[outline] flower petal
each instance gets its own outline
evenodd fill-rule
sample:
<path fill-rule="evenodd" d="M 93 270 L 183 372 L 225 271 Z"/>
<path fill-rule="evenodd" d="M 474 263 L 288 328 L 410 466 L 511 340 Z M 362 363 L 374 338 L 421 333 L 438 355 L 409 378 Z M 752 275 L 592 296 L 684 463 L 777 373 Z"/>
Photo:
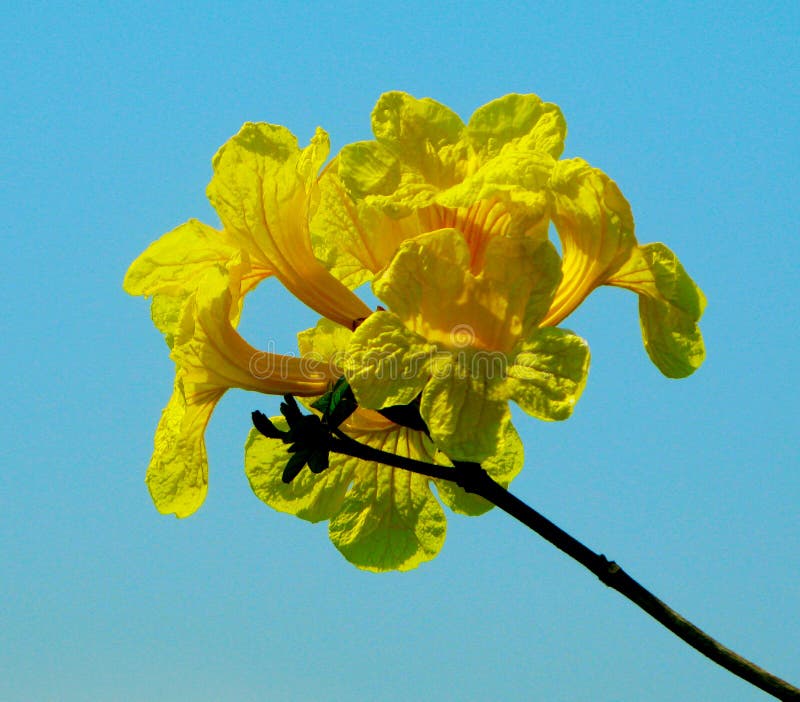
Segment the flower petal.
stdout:
<path fill-rule="evenodd" d="M 245 471 L 253 491 L 262 501 L 278 511 L 289 513 L 311 522 L 329 519 L 339 512 L 356 467 L 354 463 L 345 461 L 333 454 L 329 468 L 318 474 L 303 469 L 289 484 L 283 482 L 282 477 L 284 469 L 292 455 L 288 451 L 289 447 L 279 440 L 267 438 L 254 429 L 249 434 L 245 447 Z M 279 430 L 287 431 L 288 425 L 283 417 L 274 417 L 270 419 Z"/>
<path fill-rule="evenodd" d="M 282 482 L 283 470 L 291 455 L 281 441 L 267 438 L 253 430 L 248 438 L 245 459 L 246 473 L 255 494 L 269 506 L 313 522 L 330 519 L 329 532 L 332 542 L 348 560 L 360 568 L 373 571 L 408 570 L 434 557 L 443 546 L 446 528 L 446 519 L 443 510 L 431 491 L 428 478 L 408 471 L 335 453 L 330 454 L 330 466 L 318 475 L 304 469 L 288 484 Z M 387 450 L 395 454 L 429 462 L 433 460 L 434 449 L 429 439 L 419 432 L 394 425 L 385 431 L 349 431 L 352 438 L 380 450 Z M 272 418 L 273 423 L 281 430 L 287 427 L 284 418 Z"/>
<path fill-rule="evenodd" d="M 156 431 L 154 442 L 154 450 L 146 475 L 146 482 L 156 508 L 163 514 L 173 513 L 180 518 L 187 517 L 199 508 L 206 496 L 208 480 L 207 456 L 204 441 L 204 432 L 209 419 L 217 403 L 224 393 L 224 388 L 209 394 L 197 402 L 187 402 L 180 379 L 178 378 L 171 398 L 163 412 Z"/>
<path fill-rule="evenodd" d="M 361 198 L 367 195 L 392 195 L 400 184 L 402 176 L 401 157 L 386 145 L 375 141 L 360 141 L 345 146 L 337 158 L 337 175 L 341 180 L 342 185 L 356 198 Z"/>
<path fill-rule="evenodd" d="M 347 145 L 340 153 L 339 174 L 348 190 L 357 198 L 365 198 L 368 203 L 395 218 L 404 216 L 433 203 L 436 193 L 459 182 L 467 170 L 478 168 L 469 158 L 470 148 L 463 136 L 464 125 L 460 118 L 447 107 L 429 98 L 419 99 L 402 92 L 389 92 L 380 97 L 372 113 L 372 125 L 377 141 Z"/>
<path fill-rule="evenodd" d="M 335 460 L 354 467 L 353 486 L 346 495 L 340 511 L 329 522 L 329 533 L 331 540 L 348 561 L 360 568 L 377 572 L 392 570 L 409 570 L 435 557 L 445 541 L 446 521 L 443 509 L 431 491 L 428 478 L 411 472 L 340 455 Z M 375 448 L 416 459 L 429 461 L 432 450 L 430 443 L 422 433 L 403 428 L 399 428 L 385 432 L 375 432 L 353 437 Z"/>
<path fill-rule="evenodd" d="M 129 267 L 122 286 L 131 295 L 153 296 L 151 313 L 155 326 L 165 335 L 168 345 L 172 347 L 184 305 L 197 286 L 206 271 L 214 267 L 225 266 L 234 259 L 241 260 L 241 255 L 234 240 L 223 231 L 219 231 L 196 220 L 190 220 L 161 237 L 147 248 Z M 245 266 L 241 279 L 242 289 L 238 299 L 240 303 L 232 308 L 232 323 L 236 326 L 241 310 L 241 301 L 246 293 L 254 288 L 269 273 L 262 268 Z"/>
<path fill-rule="evenodd" d="M 560 278 L 559 259 L 549 242 L 542 243 L 525 237 L 497 237 L 487 242 L 480 271 L 476 276 L 472 271 L 471 250 L 457 230 L 446 229 L 419 236 L 403 243 L 389 266 L 376 277 L 373 283 L 374 293 L 388 305 L 410 330 L 443 348 L 462 349 L 468 346 L 486 350 L 510 351 L 524 329 L 539 321 L 548 307 Z"/>
<path fill-rule="evenodd" d="M 156 293 L 179 295 L 194 287 L 193 283 L 210 267 L 227 262 L 238 250 L 235 244 L 223 231 L 219 231 L 196 220 L 189 220 L 158 239 L 136 258 L 127 271 L 123 284 L 125 291 L 132 295 L 152 295 Z"/>
<path fill-rule="evenodd" d="M 438 449 L 452 460 L 481 462 L 498 453 L 500 443 L 510 419 L 510 413 L 506 397 L 497 396 L 496 389 L 502 382 L 502 376 L 492 377 L 487 373 L 475 370 L 474 365 L 463 355 L 448 358 L 449 363 L 441 363 L 432 374 L 423 391 L 420 406 L 420 412 Z"/>
<path fill-rule="evenodd" d="M 375 312 L 356 329 L 347 348 L 344 364 L 345 374 L 360 406 L 367 409 L 379 409 L 387 406 L 408 404 L 413 401 L 422 389 L 427 378 L 427 368 L 436 351 L 425 339 L 407 329 L 395 314 L 387 312 Z"/>
<path fill-rule="evenodd" d="M 544 102 L 534 94 L 510 94 L 483 105 L 474 112 L 467 126 L 469 137 L 478 152 L 485 158 L 492 158 L 505 148 L 511 147 L 523 150 L 544 152 L 557 159 L 563 150 L 566 131 L 566 123 L 560 110 L 557 105 Z"/>
<path fill-rule="evenodd" d="M 464 150 L 461 138 L 465 127 L 460 117 L 446 106 L 430 98 L 417 99 L 406 93 L 397 91 L 383 94 L 379 99 L 372 113 L 372 128 L 378 142 L 384 145 L 394 154 L 402 154 L 403 161 L 411 166 L 436 188 L 445 188 L 452 184 L 455 174 L 454 169 Z"/>
<path fill-rule="evenodd" d="M 316 174 L 328 153 L 328 136 L 318 129 L 308 148 L 301 151 L 294 136 L 286 128 L 274 125 L 248 123 L 220 149 L 213 159 L 215 175 L 206 190 L 225 227 L 251 259 L 272 272 L 296 297 L 321 314 L 347 327 L 370 312 L 365 304 L 326 270 L 313 254 L 309 232 L 309 220 L 318 204 Z"/>
<path fill-rule="evenodd" d="M 681 378 L 691 375 L 702 363 L 705 357 L 705 349 L 702 336 L 697 324 L 705 309 L 705 298 L 702 292 L 686 272 L 673 252 L 661 243 L 655 243 L 638 247 L 631 252 L 630 260 L 609 279 L 608 284 L 626 288 L 639 294 L 639 307 L 642 332 L 645 348 L 652 361 L 668 378 Z"/>
<path fill-rule="evenodd" d="M 636 243 L 632 213 L 628 203 L 614 182 L 600 170 L 592 167 L 581 159 L 558 161 L 551 178 L 552 217 L 562 244 L 563 278 L 552 306 L 542 324 L 548 326 L 556 326 L 579 305 L 593 289 L 601 285 L 626 261 Z"/>
<path fill-rule="evenodd" d="M 337 379 L 344 374 L 343 367 L 345 350 L 353 335 L 353 331 L 322 317 L 314 327 L 298 333 L 298 347 L 302 358 L 314 363 L 328 366 L 330 376 Z"/>
<path fill-rule="evenodd" d="M 585 386 L 588 372 L 590 356 L 588 346 L 584 340 L 566 330 L 555 328 L 543 328 L 518 345 L 514 357 L 508 366 L 502 392 L 504 396 L 515 401 L 527 413 L 540 419 L 550 421 L 567 419 L 570 415 Z"/>
<path fill-rule="evenodd" d="M 344 284 L 352 289 L 369 280 L 389 262 L 402 241 L 420 233 L 419 221 L 414 216 L 398 220 L 390 217 L 363 200 L 354 201 L 334 168 L 328 168 L 320 179 L 321 203 L 311 222 L 311 236 L 315 254 L 332 274 Z"/>
<path fill-rule="evenodd" d="M 521 335 L 526 335 L 539 324 L 552 303 L 555 292 L 562 278 L 561 260 L 553 245 L 549 241 L 539 242 L 528 237 L 520 238 L 498 238 L 490 241 L 486 252 L 483 269 L 480 276 L 481 281 L 506 303 L 501 317 L 504 321 L 498 327 L 491 348 L 509 349 Z M 497 302 L 492 305 L 498 307 Z"/>
<path fill-rule="evenodd" d="M 548 210 L 547 183 L 556 162 L 545 152 L 526 152 L 509 150 L 488 161 L 458 183 L 436 195 L 435 202 L 439 205 L 450 208 L 468 207 L 485 200 L 502 202 L 507 214 L 510 218 L 509 231 L 513 234 L 526 234 L 541 239 L 546 238 L 549 221 L 547 217 Z"/>

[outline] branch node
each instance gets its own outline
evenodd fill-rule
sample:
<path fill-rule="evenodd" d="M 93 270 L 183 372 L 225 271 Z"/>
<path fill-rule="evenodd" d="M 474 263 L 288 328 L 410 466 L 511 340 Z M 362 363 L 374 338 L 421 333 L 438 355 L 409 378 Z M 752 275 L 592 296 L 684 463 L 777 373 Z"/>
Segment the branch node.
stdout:
<path fill-rule="evenodd" d="M 607 586 L 612 587 L 615 580 L 622 569 L 615 561 L 610 560 L 603 554 L 598 554 L 598 562 L 594 571 L 598 578 Z"/>

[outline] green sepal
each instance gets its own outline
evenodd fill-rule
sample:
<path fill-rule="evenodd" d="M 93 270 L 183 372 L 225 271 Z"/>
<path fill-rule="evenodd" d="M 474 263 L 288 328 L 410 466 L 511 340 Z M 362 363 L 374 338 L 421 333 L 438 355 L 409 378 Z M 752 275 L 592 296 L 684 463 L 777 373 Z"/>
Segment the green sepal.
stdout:
<path fill-rule="evenodd" d="M 254 428 L 267 438 L 279 440 L 290 445 L 287 451 L 291 455 L 282 474 L 283 483 L 289 483 L 294 480 L 306 464 L 313 473 L 318 474 L 329 467 L 329 425 L 324 423 L 315 415 L 303 415 L 293 395 L 285 395 L 280 408 L 288 426 L 288 431 L 281 430 L 261 412 L 256 411 L 252 413 Z"/>
<path fill-rule="evenodd" d="M 332 389 L 313 403 L 311 407 L 321 412 L 323 422 L 330 428 L 336 428 L 350 416 L 357 408 L 358 404 L 346 378 L 342 376 L 337 380 Z"/>
<path fill-rule="evenodd" d="M 287 484 L 292 482 L 297 476 L 306 464 L 309 454 L 308 450 L 302 450 L 291 456 L 284 469 L 282 476 L 282 481 Z M 291 453 L 293 449 L 297 449 L 296 445 L 290 448 L 289 450 Z"/>
<path fill-rule="evenodd" d="M 257 410 L 251 413 L 252 422 L 255 428 L 263 435 L 268 438 L 281 440 L 285 442 L 288 437 L 288 432 L 278 429 L 272 421 L 261 412 Z"/>
<path fill-rule="evenodd" d="M 320 473 L 329 467 L 329 453 L 327 448 L 312 451 L 308 458 L 308 464 L 309 468 L 315 475 Z"/>

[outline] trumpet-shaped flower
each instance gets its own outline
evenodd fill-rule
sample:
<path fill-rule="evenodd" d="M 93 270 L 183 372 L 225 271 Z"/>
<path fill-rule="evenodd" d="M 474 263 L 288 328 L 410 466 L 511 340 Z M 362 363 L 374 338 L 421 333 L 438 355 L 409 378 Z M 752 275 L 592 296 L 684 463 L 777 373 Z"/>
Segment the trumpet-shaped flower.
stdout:
<path fill-rule="evenodd" d="M 273 394 L 319 395 L 332 379 L 325 374 L 309 373 L 300 360 L 256 351 L 235 332 L 244 296 L 268 275 L 275 275 L 298 297 L 325 316 L 348 326 L 370 310 L 314 258 L 309 237 L 309 220 L 318 203 L 317 173 L 328 152 L 327 136 L 319 129 L 308 148 L 299 150 L 296 139 L 286 128 L 264 124 L 248 124 L 216 154 L 209 196 L 224 225 L 220 231 L 192 219 L 153 243 L 134 261 L 126 275 L 123 288 L 131 294 L 153 296 L 152 314 L 155 325 L 163 332 L 176 365 L 175 389 L 156 430 L 155 448 L 146 479 L 158 510 L 182 517 L 192 513 L 203 501 L 207 487 L 207 463 L 203 435 L 214 408 L 226 390 L 233 387 Z"/>
<path fill-rule="evenodd" d="M 436 556 L 444 542 L 446 527 L 445 513 L 431 488 L 433 483 L 442 501 L 454 511 L 475 516 L 484 512 L 492 506 L 480 497 L 466 493 L 452 482 L 437 480 L 382 464 L 332 453 L 329 467 L 317 476 L 309 470 L 302 471 L 288 484 L 280 478 L 291 455 L 283 443 L 252 430 L 246 444 L 245 459 L 246 472 L 254 493 L 271 507 L 312 522 L 328 520 L 331 541 L 347 559 L 362 569 L 377 571 L 410 569 Z M 425 433 L 397 425 L 375 412 L 359 408 L 341 427 L 348 436 L 374 448 L 423 461 L 449 465 L 448 461 Z M 316 328 L 303 332 L 298 336 L 301 356 L 335 368 L 354 333 L 322 319 Z M 499 483 L 507 485 L 522 467 L 523 454 L 520 440 L 512 425 L 508 423 L 493 455 L 482 466 Z M 271 420 L 280 429 L 286 430 L 285 420 L 281 417 Z"/>
<path fill-rule="evenodd" d="M 523 235 L 544 241 L 552 221 L 561 241 L 563 279 L 540 325 L 557 326 L 600 284 L 629 288 L 639 295 L 641 328 L 647 353 L 662 372 L 671 377 L 689 376 L 704 360 L 704 346 L 697 324 L 704 307 L 704 297 L 669 249 L 661 244 L 638 246 L 630 207 L 613 180 L 581 159 L 559 160 L 567 127 L 558 108 L 532 95 L 508 95 L 478 108 L 466 125 L 450 109 L 430 99 L 419 100 L 395 91 L 381 96 L 371 118 L 376 140 L 349 145 L 342 150 L 336 168 L 329 169 L 322 181 L 323 198 L 330 201 L 311 224 L 318 252 L 333 273 L 351 287 L 365 282 L 385 268 L 402 241 L 439 228 L 455 228 L 469 245 L 471 270 L 478 272 L 489 241 L 499 236 Z M 343 191 L 352 196 L 349 204 L 340 196 Z"/>
<path fill-rule="evenodd" d="M 323 316 L 347 326 L 370 313 L 369 308 L 356 296 L 340 284 L 314 256 L 309 233 L 309 221 L 319 204 L 318 173 L 328 154 L 329 141 L 326 133 L 319 129 L 306 149 L 299 150 L 294 136 L 285 128 L 273 125 L 247 123 L 241 131 L 219 150 L 213 160 L 215 174 L 206 191 L 222 222 L 226 234 L 238 242 L 240 249 L 246 251 L 254 265 L 276 276 L 292 294 Z"/>
<path fill-rule="evenodd" d="M 228 265 L 235 257 L 242 262 L 242 297 L 267 276 L 275 275 L 289 291 L 320 314 L 347 326 L 369 314 L 369 308 L 327 271 L 314 255 L 309 234 L 309 221 L 319 205 L 318 171 L 328 154 L 328 136 L 319 128 L 308 147 L 300 149 L 294 136 L 284 127 L 260 123 L 248 123 L 218 151 L 213 160 L 214 175 L 208 187 L 208 195 L 223 224 L 222 231 L 192 220 L 165 235 L 148 247 L 131 265 L 125 277 L 124 288 L 129 294 L 153 296 L 152 319 L 170 341 L 184 304 L 208 268 Z M 241 298 L 233 316 L 236 321 L 241 310 Z"/>
<path fill-rule="evenodd" d="M 240 284 L 235 267 L 231 270 L 208 268 L 184 307 L 175 336 L 171 355 L 176 365 L 174 389 L 156 430 L 153 455 L 147 470 L 146 481 L 155 505 L 159 511 L 185 518 L 202 504 L 207 490 L 208 472 L 204 438 L 205 428 L 216 405 L 228 389 L 235 388 L 270 394 L 294 393 L 300 395 L 317 395 L 325 391 L 333 379 L 322 370 L 311 369 L 302 359 L 260 352 L 248 344 L 235 330 L 230 320 L 233 311 L 239 304 Z"/>
<path fill-rule="evenodd" d="M 549 421 L 568 418 L 585 384 L 589 355 L 584 341 L 569 332 L 555 328 L 539 328 L 560 279 L 559 257 L 550 243 L 525 238 L 496 237 L 487 243 L 482 267 L 476 275 L 470 269 L 470 248 L 458 230 L 444 229 L 404 241 L 389 266 L 374 279 L 373 289 L 391 311 L 373 313 L 356 331 L 350 343 L 345 364 L 345 373 L 361 406 L 374 409 L 410 403 L 421 393 L 420 412 L 436 445 L 454 460 L 481 462 L 494 454 L 510 417 L 508 401 L 513 399 L 529 414 Z"/>

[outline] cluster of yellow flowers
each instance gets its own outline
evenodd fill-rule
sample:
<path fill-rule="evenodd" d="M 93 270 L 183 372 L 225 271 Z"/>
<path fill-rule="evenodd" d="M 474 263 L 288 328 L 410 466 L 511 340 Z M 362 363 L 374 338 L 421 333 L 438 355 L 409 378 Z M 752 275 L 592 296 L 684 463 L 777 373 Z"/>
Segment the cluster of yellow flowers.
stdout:
<path fill-rule="evenodd" d="M 306 397 L 321 396 L 344 373 L 359 407 L 340 428 L 354 440 L 400 455 L 450 466 L 450 460 L 480 462 L 493 478 L 506 486 L 522 467 L 522 445 L 511 423 L 508 400 L 544 421 L 568 418 L 584 386 L 590 359 L 585 341 L 558 326 L 598 285 L 618 286 L 637 292 L 644 345 L 652 361 L 667 377 L 687 377 L 704 361 L 704 346 L 697 326 L 705 299 L 672 252 L 662 244 L 638 245 L 630 206 L 613 180 L 581 159 L 560 159 L 567 126 L 558 107 L 531 95 L 508 95 L 478 108 L 467 124 L 441 103 L 393 91 L 380 97 L 371 117 L 375 140 L 346 145 L 323 169 L 329 150 L 328 135 L 319 128 L 304 150 L 284 126 L 249 123 L 217 152 L 207 193 L 222 222 L 219 230 L 192 219 L 154 242 L 131 265 L 123 286 L 130 294 L 152 296 L 152 319 L 167 341 L 176 369 L 173 393 L 160 419 L 146 480 L 157 509 L 185 518 L 205 500 L 208 476 L 203 433 L 217 402 L 229 388 Z M 328 520 L 331 540 L 358 567 L 372 570 L 409 569 L 437 555 L 445 538 L 445 516 L 430 483 L 443 503 L 458 513 L 479 514 L 491 506 L 452 483 L 337 454 L 319 476 L 304 470 L 287 485 L 280 477 L 288 458 L 285 444 L 252 431 L 246 443 L 245 469 L 255 494 L 271 506 L 311 521 Z M 253 348 L 235 331 L 245 295 L 271 274 L 322 318 L 315 328 L 299 333 L 300 357 L 267 353 Z M 396 424 L 375 410 L 416 402 L 428 432 Z M 352 290 L 368 281 L 384 306 L 373 312 Z M 549 239 L 551 223 L 560 241 L 561 256 Z"/>

